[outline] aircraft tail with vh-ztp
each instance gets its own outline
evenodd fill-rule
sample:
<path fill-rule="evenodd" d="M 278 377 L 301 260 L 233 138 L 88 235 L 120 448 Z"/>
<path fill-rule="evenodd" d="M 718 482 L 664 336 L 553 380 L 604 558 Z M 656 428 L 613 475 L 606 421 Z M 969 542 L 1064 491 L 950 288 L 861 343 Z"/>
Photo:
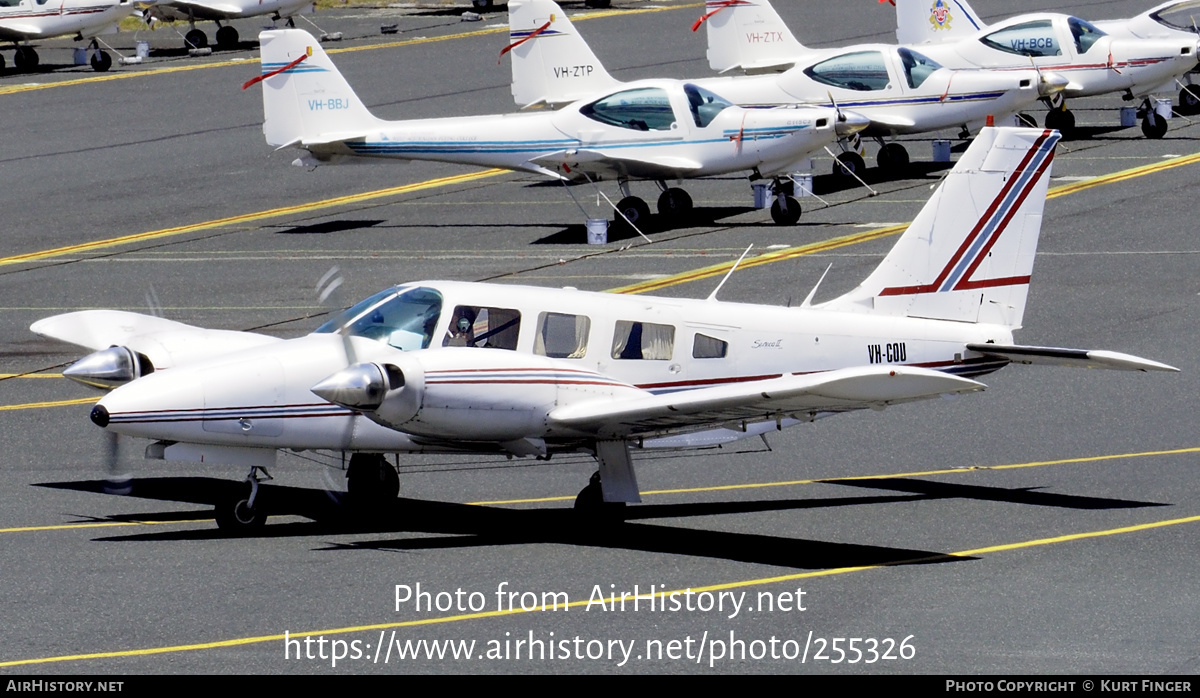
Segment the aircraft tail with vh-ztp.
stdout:
<path fill-rule="evenodd" d="M 543 104 L 560 105 L 575 101 L 620 84 L 607 71 L 559 6 L 552 0 L 510 0 L 508 4 L 510 33 L 510 44 L 501 51 L 501 59 L 508 53 L 512 63 L 512 92 L 515 102 L 522 108 Z"/>
<path fill-rule="evenodd" d="M 1014 329 L 1021 326 L 1040 230 L 1044 205 L 1058 131 L 1036 129 L 984 128 L 880 265 L 853 291 L 822 306 L 827 308 L 876 314 L 1002 325 Z"/>
<path fill-rule="evenodd" d="M 260 34 L 262 75 L 243 87 L 262 81 L 265 119 L 263 129 L 268 144 L 278 148 L 332 143 L 362 136 L 382 122 L 369 112 L 314 37 L 300 29 L 267 30 Z"/>

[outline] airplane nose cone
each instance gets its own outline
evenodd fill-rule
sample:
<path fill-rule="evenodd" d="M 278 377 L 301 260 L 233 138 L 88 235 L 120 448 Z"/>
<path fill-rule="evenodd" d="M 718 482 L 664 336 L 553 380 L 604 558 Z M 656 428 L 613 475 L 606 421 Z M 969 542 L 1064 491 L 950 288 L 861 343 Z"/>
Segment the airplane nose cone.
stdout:
<path fill-rule="evenodd" d="M 1041 72 L 1039 82 L 1038 91 L 1040 96 L 1047 97 L 1062 91 L 1068 86 L 1070 80 L 1054 72 Z"/>
<path fill-rule="evenodd" d="M 381 405 L 388 389 L 388 383 L 379 367 L 372 363 L 355 364 L 333 374 L 310 389 L 314 394 L 334 404 L 354 410 L 374 410 Z"/>
<path fill-rule="evenodd" d="M 871 122 L 869 118 L 853 111 L 840 111 L 839 117 L 836 123 L 835 130 L 839 136 L 847 136 L 861 131 L 869 126 Z"/>
<path fill-rule="evenodd" d="M 110 421 L 110 416 L 108 410 L 102 405 L 96 405 L 92 410 L 90 414 L 90 418 L 93 423 L 102 428 L 107 427 Z"/>

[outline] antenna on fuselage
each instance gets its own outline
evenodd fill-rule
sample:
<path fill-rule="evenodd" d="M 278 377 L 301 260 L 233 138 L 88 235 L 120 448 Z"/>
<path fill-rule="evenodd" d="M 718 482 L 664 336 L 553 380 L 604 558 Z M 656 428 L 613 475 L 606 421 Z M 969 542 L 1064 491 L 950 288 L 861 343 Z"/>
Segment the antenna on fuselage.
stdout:
<path fill-rule="evenodd" d="M 753 247 L 753 242 L 742 254 L 730 269 L 717 286 L 707 298 L 706 301 L 717 301 L 716 296 L 726 282 L 734 272 L 745 257 Z"/>
<path fill-rule="evenodd" d="M 816 284 L 802 302 L 800 306 L 802 308 L 806 308 L 811 306 L 811 302 L 823 280 L 832 266 L 831 262 L 824 271 Z"/>

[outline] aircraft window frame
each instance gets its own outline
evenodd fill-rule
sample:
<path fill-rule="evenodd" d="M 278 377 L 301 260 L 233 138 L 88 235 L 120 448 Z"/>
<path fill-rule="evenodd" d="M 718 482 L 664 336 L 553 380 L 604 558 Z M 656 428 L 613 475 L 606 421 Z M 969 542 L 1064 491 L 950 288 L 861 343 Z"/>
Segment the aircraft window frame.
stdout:
<path fill-rule="evenodd" d="M 721 111 L 734 105 L 711 91 L 693 84 L 687 83 L 683 87 L 695 125 L 700 128 L 708 127 Z"/>
<path fill-rule="evenodd" d="M 692 352 L 692 358 L 699 359 L 719 359 L 727 357 L 729 345 L 727 341 L 697 332 L 694 336 Z"/>
<path fill-rule="evenodd" d="M 573 314 L 550 312 L 543 312 L 538 315 L 537 328 L 534 343 L 534 354 L 552 358 L 571 359 L 585 358 L 587 352 L 591 323 L 589 316 Z"/>
<path fill-rule="evenodd" d="M 985 46 L 1007 53 L 1029 57 L 1062 56 L 1060 38 L 1054 28 L 1052 20 L 1034 20 L 998 29 L 979 39 Z M 1028 36 L 1028 32 L 1049 30 L 1050 39 L 1053 43 L 1053 54 L 1041 47 L 1018 48 L 1012 45 L 1012 40 L 1006 37 L 1022 32 L 1027 32 L 1024 36 L 1014 37 L 1022 40 Z M 1004 36 L 1008 44 L 992 38 L 997 36 Z M 1035 37 L 1039 39 L 1044 37 Z"/>
<path fill-rule="evenodd" d="M 804 74 L 819 83 L 849 90 L 871 92 L 884 90 L 891 86 L 891 74 L 888 70 L 886 60 L 882 51 L 870 50 L 850 52 L 838 55 L 812 65 L 804 69 Z M 875 62 L 855 64 L 852 59 L 871 56 L 875 58 Z M 884 76 L 884 82 L 880 85 L 880 75 Z M 823 65 L 828 72 L 820 72 Z M 864 72 L 864 68 L 870 69 L 870 73 Z"/>
<path fill-rule="evenodd" d="M 1166 18 L 1163 13 L 1168 13 L 1173 14 L 1177 12 L 1185 12 L 1196 7 L 1200 7 L 1200 3 L 1183 3 L 1170 6 L 1149 14 L 1149 18 L 1159 24 L 1170 29 L 1184 32 L 1195 33 L 1200 33 L 1200 29 L 1198 29 L 1192 24 L 1178 24 Z M 1192 15 L 1190 13 L 1187 19 L 1191 19 Z M 1181 20 L 1185 18 L 1180 17 Z"/>
<path fill-rule="evenodd" d="M 1101 38 L 1107 35 L 1105 32 L 1094 25 L 1082 19 L 1073 16 L 1068 18 L 1067 22 L 1074 41 L 1077 53 L 1081 55 L 1087 53 L 1096 43 Z"/>
<path fill-rule="evenodd" d="M 638 321 L 618 320 L 615 325 L 612 345 L 611 358 L 621 360 L 651 360 L 668 361 L 673 357 L 675 327 L 671 325 Z M 636 343 L 632 342 L 636 338 Z"/>
<path fill-rule="evenodd" d="M 638 131 L 670 131 L 676 127 L 677 117 L 669 95 L 665 89 L 657 87 L 642 87 L 619 91 L 599 99 L 580 108 L 579 113 L 588 118 L 608 125 Z M 669 114 L 670 120 L 665 119 L 664 110 Z"/>
<path fill-rule="evenodd" d="M 418 286 L 390 288 L 361 301 L 316 329 L 313 334 L 339 334 L 362 337 L 386 343 L 395 348 L 405 351 L 428 348 L 432 340 L 434 329 L 440 316 L 444 299 L 441 293 L 433 288 Z M 414 325 L 412 321 L 420 319 L 420 332 Z M 406 312 L 397 313 L 398 309 Z"/>
<path fill-rule="evenodd" d="M 22 0 L 0 0 L 0 7 L 20 7 Z"/>
<path fill-rule="evenodd" d="M 458 305 L 454 309 L 447 331 L 442 343 L 443 347 L 463 347 L 500 349 L 516 351 L 519 340 L 521 314 L 519 310 L 508 308 L 468 305 Z"/>
<path fill-rule="evenodd" d="M 916 51 L 899 46 L 897 53 L 900 59 L 905 79 L 910 88 L 915 89 L 919 87 L 934 73 L 944 67 L 932 59 Z"/>

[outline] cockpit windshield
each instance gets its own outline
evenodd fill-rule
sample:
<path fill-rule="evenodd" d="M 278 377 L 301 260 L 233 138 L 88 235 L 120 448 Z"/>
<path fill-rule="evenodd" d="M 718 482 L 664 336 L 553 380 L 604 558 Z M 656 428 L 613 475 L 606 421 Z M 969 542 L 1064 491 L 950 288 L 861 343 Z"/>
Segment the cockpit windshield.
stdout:
<path fill-rule="evenodd" d="M 732 105 L 721 97 L 708 90 L 692 84 L 684 84 L 684 91 L 689 103 L 690 110 L 696 126 L 702 128 L 707 127 L 720 112 Z"/>
<path fill-rule="evenodd" d="M 907 83 L 910 88 L 917 88 L 934 72 L 944 67 L 935 61 L 915 51 L 905 48 L 898 48 L 897 52 L 901 59 Z"/>
<path fill-rule="evenodd" d="M 1068 20 L 1068 25 L 1073 36 L 1076 48 L 1078 54 L 1084 54 L 1102 37 L 1107 34 L 1087 21 L 1072 16 Z"/>
<path fill-rule="evenodd" d="M 430 344 L 441 311 L 443 299 L 439 291 L 424 287 L 396 287 L 374 295 L 343 312 L 317 329 L 315 333 L 329 333 L 342 332 L 351 336 L 357 336 L 384 342 L 403 351 L 427 348 Z"/>
<path fill-rule="evenodd" d="M 1195 17 L 1200 6 L 1200 0 L 1193 0 L 1171 4 L 1156 12 L 1151 13 L 1149 17 L 1156 22 L 1166 27 L 1181 31 L 1200 33 Z"/>

